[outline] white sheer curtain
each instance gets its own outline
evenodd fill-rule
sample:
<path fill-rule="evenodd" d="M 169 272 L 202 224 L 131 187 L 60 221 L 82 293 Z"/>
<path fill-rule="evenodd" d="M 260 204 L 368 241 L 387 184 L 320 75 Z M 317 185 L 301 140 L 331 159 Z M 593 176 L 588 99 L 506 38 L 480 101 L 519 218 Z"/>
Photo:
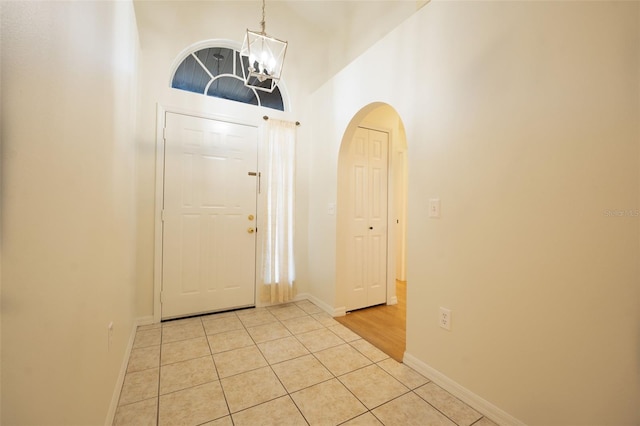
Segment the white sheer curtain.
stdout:
<path fill-rule="evenodd" d="M 293 298 L 294 294 L 295 269 L 293 243 L 294 245 L 294 201 L 295 179 L 295 147 L 296 125 L 291 122 L 269 119 L 265 127 L 265 153 L 266 160 L 264 170 L 263 189 L 266 193 L 266 211 L 260 232 L 264 232 L 263 237 L 262 257 L 263 261 L 263 280 L 262 301 L 271 303 L 284 302 Z"/>

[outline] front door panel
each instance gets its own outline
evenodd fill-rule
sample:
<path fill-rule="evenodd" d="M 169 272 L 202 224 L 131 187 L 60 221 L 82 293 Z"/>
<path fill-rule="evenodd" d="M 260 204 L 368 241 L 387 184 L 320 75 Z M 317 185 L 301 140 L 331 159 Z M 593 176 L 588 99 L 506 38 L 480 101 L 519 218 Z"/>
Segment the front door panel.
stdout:
<path fill-rule="evenodd" d="M 248 173 L 257 171 L 257 128 L 173 113 L 167 113 L 165 135 L 162 295 L 162 319 L 255 305 L 255 272 L 256 218 L 256 177 Z"/>

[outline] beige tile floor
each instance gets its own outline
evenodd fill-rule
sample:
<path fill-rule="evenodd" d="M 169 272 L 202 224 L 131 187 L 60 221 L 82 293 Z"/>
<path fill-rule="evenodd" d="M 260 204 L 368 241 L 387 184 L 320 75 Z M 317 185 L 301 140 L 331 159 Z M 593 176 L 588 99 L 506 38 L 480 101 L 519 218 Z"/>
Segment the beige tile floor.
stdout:
<path fill-rule="evenodd" d="M 116 426 L 135 425 L 204 425 L 208 426 L 239 425 L 402 425 L 452 425 L 496 426 L 491 421 L 410 368 L 394 360 L 340 324 L 308 300 L 273 307 L 242 310 L 167 322 L 138 328 L 124 381 L 114 422 Z"/>

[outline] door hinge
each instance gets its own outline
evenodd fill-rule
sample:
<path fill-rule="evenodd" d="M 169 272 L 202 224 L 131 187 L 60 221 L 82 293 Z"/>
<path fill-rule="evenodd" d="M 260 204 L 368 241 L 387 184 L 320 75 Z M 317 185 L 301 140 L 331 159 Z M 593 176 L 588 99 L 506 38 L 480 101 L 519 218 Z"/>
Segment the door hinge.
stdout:
<path fill-rule="evenodd" d="M 161 210 L 161 221 L 164 222 L 165 218 L 165 211 L 163 210 Z"/>
<path fill-rule="evenodd" d="M 160 303 L 163 303 L 164 301 L 164 294 L 161 290 L 160 295 Z"/>
<path fill-rule="evenodd" d="M 163 127 L 163 132 L 162 134 L 163 140 L 167 141 L 166 140 L 166 127 Z"/>

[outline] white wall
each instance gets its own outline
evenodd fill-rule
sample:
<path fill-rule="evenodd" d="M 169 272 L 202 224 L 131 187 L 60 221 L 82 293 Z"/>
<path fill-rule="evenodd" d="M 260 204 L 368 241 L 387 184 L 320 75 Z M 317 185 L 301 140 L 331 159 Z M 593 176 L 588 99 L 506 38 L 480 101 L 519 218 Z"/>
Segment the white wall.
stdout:
<path fill-rule="evenodd" d="M 141 42 L 141 102 L 139 111 L 138 142 L 138 256 L 137 263 L 138 285 L 136 309 L 140 317 L 154 315 L 154 274 L 156 179 L 156 106 L 234 120 L 257 126 L 262 125 L 262 115 L 303 121 L 298 131 L 299 139 L 303 139 L 305 118 L 303 102 L 311 89 L 305 85 L 306 79 L 318 80 L 320 71 L 313 68 L 314 60 L 307 57 L 308 50 L 320 49 L 319 41 L 314 34 L 293 16 L 289 10 L 277 2 L 269 6 L 268 25 L 270 33 L 292 41 L 288 49 L 283 77 L 292 112 L 286 115 L 274 110 L 258 108 L 170 88 L 172 66 L 184 50 L 196 43 L 215 39 L 236 41 L 240 47 L 246 28 L 256 28 L 260 15 L 260 6 L 255 2 L 222 1 L 218 2 L 165 2 L 136 2 L 135 7 Z M 306 228 L 306 191 L 298 191 L 296 239 L 301 262 L 297 262 L 297 280 L 300 292 L 305 292 L 306 260 L 305 252 Z M 307 155 L 302 143 L 297 150 L 298 165 L 297 180 L 298 188 L 305 189 Z"/>
<path fill-rule="evenodd" d="M 335 307 L 335 216 L 327 215 L 326 204 L 336 200 L 337 153 L 348 122 L 364 106 L 376 101 L 388 103 L 398 111 L 407 130 L 409 173 L 407 354 L 511 415 L 530 425 L 598 424 L 619 425 L 640 423 L 640 400 L 638 336 L 640 332 L 639 245 L 639 154 L 638 105 L 640 17 L 637 3 L 463 2 L 431 2 L 313 94 L 313 110 L 309 210 L 310 292 Z M 452 309 L 452 332 L 437 328 L 438 306 Z M 428 199 L 435 196 L 442 200 L 442 219 L 426 219 Z M 625 211 L 622 217 L 607 215 L 609 211 Z"/>
<path fill-rule="evenodd" d="M 138 39 L 131 2 L 2 2 L 2 81 L 2 310 L 2 424 L 91 425 L 104 424 L 132 329 L 134 314 L 135 219 L 135 159 L 134 138 Z M 112 320 L 115 326 L 109 349 L 107 327 Z"/>

